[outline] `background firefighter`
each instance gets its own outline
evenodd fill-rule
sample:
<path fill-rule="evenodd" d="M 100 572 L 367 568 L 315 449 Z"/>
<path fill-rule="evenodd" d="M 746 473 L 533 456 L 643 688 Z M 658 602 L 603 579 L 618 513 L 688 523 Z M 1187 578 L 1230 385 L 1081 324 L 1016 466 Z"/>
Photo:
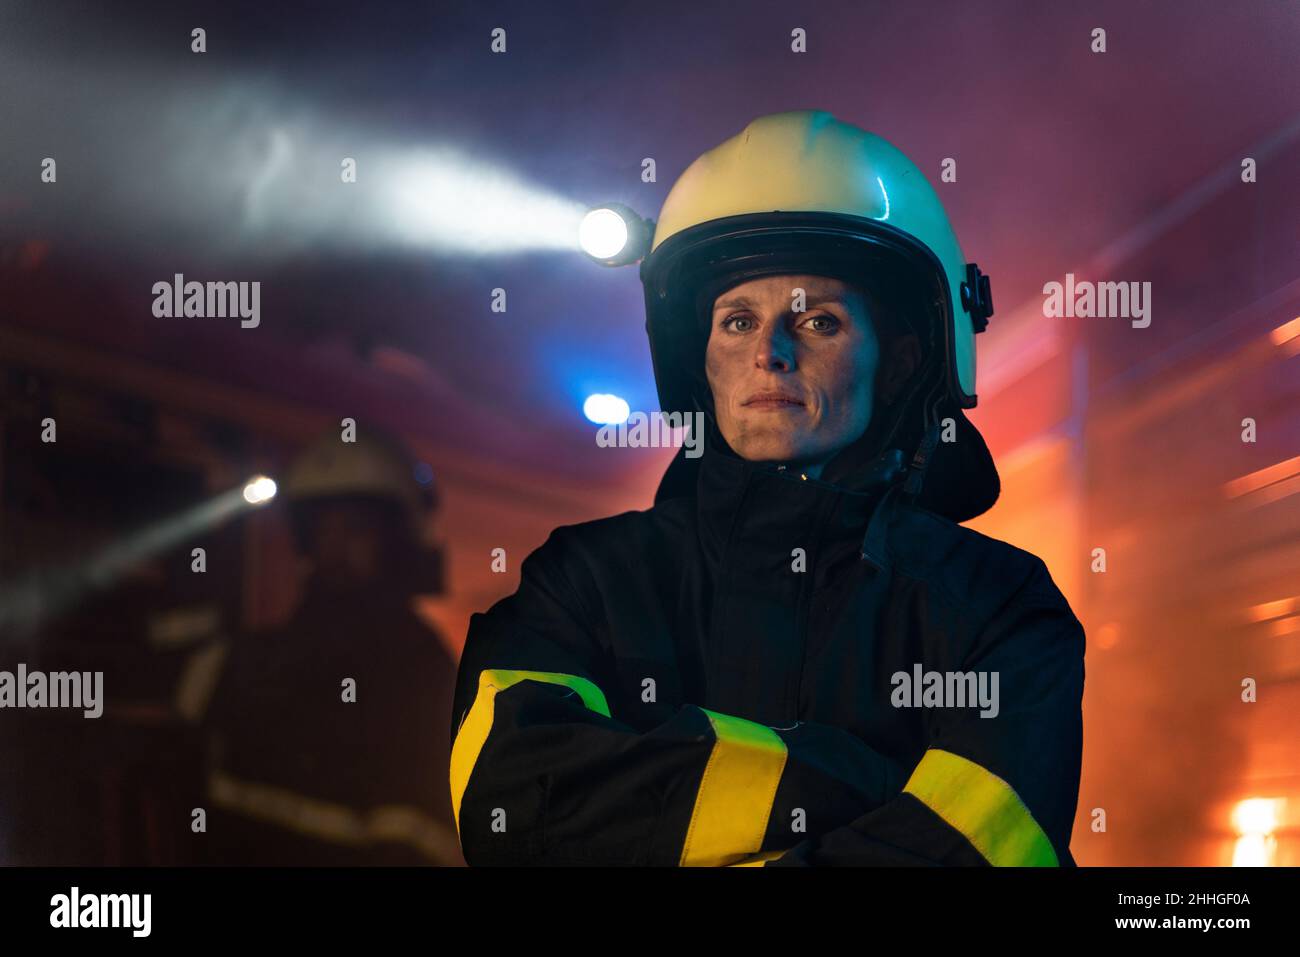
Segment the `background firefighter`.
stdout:
<path fill-rule="evenodd" d="M 248 635 L 234 649 L 214 705 L 215 758 L 208 789 L 215 823 L 208 830 L 219 863 L 335 865 L 398 864 L 460 864 L 446 791 L 447 742 L 440 730 L 449 712 L 455 665 L 439 637 L 412 609 L 413 595 L 441 590 L 441 556 L 426 540 L 427 518 L 437 503 L 432 490 L 414 478 L 414 462 L 394 439 L 362 429 L 354 442 L 343 443 L 337 434 L 325 435 L 298 459 L 285 482 L 295 539 L 310 568 L 300 602 L 287 624 L 271 633 Z M 349 679 L 356 692 L 345 698 Z"/>

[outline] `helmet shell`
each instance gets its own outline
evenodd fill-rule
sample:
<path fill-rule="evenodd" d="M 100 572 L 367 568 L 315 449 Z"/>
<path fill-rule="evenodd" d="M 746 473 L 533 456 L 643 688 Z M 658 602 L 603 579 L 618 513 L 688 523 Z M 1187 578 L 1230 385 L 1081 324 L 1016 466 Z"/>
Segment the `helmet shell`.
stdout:
<path fill-rule="evenodd" d="M 888 141 L 822 111 L 801 110 L 763 116 L 694 161 L 674 184 L 664 203 L 641 274 L 646 287 L 647 325 L 654 340 L 659 328 L 695 325 L 698 303 L 683 301 L 683 286 L 707 281 L 729 270 L 733 280 L 780 271 L 842 272 L 846 269 L 799 268 L 798 253 L 811 254 L 810 262 L 860 259 L 856 278 L 869 284 L 874 270 L 911 269 L 933 285 L 934 343 L 940 350 L 948 393 L 959 408 L 972 408 L 977 402 L 974 333 L 981 317 L 969 290 L 962 292 L 968 278 L 965 259 L 941 201 L 917 165 Z M 664 410 L 691 408 L 673 369 L 661 369 L 656 355 L 656 375 Z"/>
<path fill-rule="evenodd" d="M 360 430 L 352 442 L 343 442 L 337 432 L 326 433 L 308 446 L 292 464 L 285 481 L 285 497 L 291 505 L 329 498 L 365 498 L 389 501 L 400 507 L 414 536 L 418 539 L 425 530 L 425 517 L 436 503 L 435 493 L 421 486 L 414 476 L 414 461 L 396 439 L 367 430 Z"/>

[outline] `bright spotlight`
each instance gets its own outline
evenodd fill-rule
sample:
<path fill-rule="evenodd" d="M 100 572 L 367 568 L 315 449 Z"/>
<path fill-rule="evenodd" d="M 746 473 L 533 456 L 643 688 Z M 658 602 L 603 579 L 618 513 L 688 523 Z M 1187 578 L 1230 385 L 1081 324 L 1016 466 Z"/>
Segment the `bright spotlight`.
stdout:
<path fill-rule="evenodd" d="M 1284 803 L 1282 799 L 1250 798 L 1237 803 L 1232 812 L 1232 823 L 1239 835 L 1233 849 L 1232 867 L 1273 865 L 1277 842 L 1273 834 L 1279 823 L 1279 813 Z"/>
<path fill-rule="evenodd" d="M 1233 823 L 1239 834 L 1270 834 L 1276 829 L 1278 821 L 1278 806 L 1280 802 L 1276 799 L 1252 798 L 1238 802 L 1233 811 Z"/>
<path fill-rule="evenodd" d="M 610 394 L 593 394 L 586 399 L 583 408 L 584 414 L 591 422 L 603 425 L 618 424 L 626 422 L 630 414 L 630 408 L 627 402 L 618 396 Z"/>
<path fill-rule="evenodd" d="M 273 498 L 277 491 L 277 486 L 274 480 L 265 476 L 256 476 L 245 485 L 243 492 L 244 499 L 251 505 L 261 505 Z"/>
<path fill-rule="evenodd" d="M 640 217 L 636 212 L 623 204 L 612 203 L 592 208 L 583 219 L 579 227 L 579 243 L 583 251 L 594 260 L 604 265 L 617 266 L 630 264 L 641 260 L 648 252 L 654 229 L 653 223 Z"/>
<path fill-rule="evenodd" d="M 626 245 L 628 234 L 627 226 L 622 217 L 608 207 L 591 210 L 580 223 L 579 240 L 584 250 L 591 256 L 597 259 L 606 259 L 617 255 Z"/>
<path fill-rule="evenodd" d="M 1245 834 L 1236 839 L 1233 850 L 1232 867 L 1263 867 L 1270 866 L 1273 856 L 1272 852 L 1276 842 L 1271 835 L 1257 834 Z"/>

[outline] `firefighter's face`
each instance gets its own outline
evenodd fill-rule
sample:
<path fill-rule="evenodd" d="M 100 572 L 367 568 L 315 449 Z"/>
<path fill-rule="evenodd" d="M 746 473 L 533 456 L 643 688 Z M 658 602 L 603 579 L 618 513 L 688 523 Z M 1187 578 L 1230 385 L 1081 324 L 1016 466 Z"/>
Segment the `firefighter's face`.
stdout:
<path fill-rule="evenodd" d="M 346 502 L 327 502 L 314 510 L 311 528 L 311 555 L 317 575 L 331 587 L 342 588 L 367 585 L 379 581 L 391 563 L 385 550 L 386 538 L 380 529 L 384 517 L 366 503 Z"/>
<path fill-rule="evenodd" d="M 734 451 L 747 460 L 792 462 L 816 478 L 825 462 L 864 433 L 872 417 L 874 394 L 882 384 L 892 392 L 914 367 L 915 355 L 910 348 L 892 349 L 885 362 L 887 377 L 877 382 L 883 359 L 862 289 L 837 279 L 810 275 L 781 275 L 757 278 L 730 288 L 715 299 L 706 357 L 706 372 L 721 433 Z M 802 311 L 797 311 L 797 289 L 803 289 Z"/>

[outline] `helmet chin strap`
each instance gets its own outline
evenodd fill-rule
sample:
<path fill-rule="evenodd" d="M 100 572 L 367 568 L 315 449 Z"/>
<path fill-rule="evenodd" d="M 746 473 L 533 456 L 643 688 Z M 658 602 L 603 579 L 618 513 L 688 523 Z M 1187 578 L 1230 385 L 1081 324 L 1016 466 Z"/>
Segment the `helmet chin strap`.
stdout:
<path fill-rule="evenodd" d="M 867 482 L 879 482 L 882 472 L 888 473 L 891 457 L 900 459 L 896 474 L 890 475 L 890 484 L 908 480 L 907 494 L 913 498 L 920 490 L 920 484 L 939 438 L 937 410 L 943 399 L 942 368 L 936 360 L 933 349 L 928 349 L 923 363 L 906 383 L 905 390 L 887 402 L 877 395 L 878 406 L 864 435 L 831 459 L 824 473 L 827 481 L 838 481 L 851 487 Z"/>
<path fill-rule="evenodd" d="M 914 500 L 920 494 L 926 470 L 932 460 L 933 454 L 939 440 L 941 428 L 936 422 L 928 425 L 909 466 L 907 476 L 903 486 L 904 493 Z"/>

